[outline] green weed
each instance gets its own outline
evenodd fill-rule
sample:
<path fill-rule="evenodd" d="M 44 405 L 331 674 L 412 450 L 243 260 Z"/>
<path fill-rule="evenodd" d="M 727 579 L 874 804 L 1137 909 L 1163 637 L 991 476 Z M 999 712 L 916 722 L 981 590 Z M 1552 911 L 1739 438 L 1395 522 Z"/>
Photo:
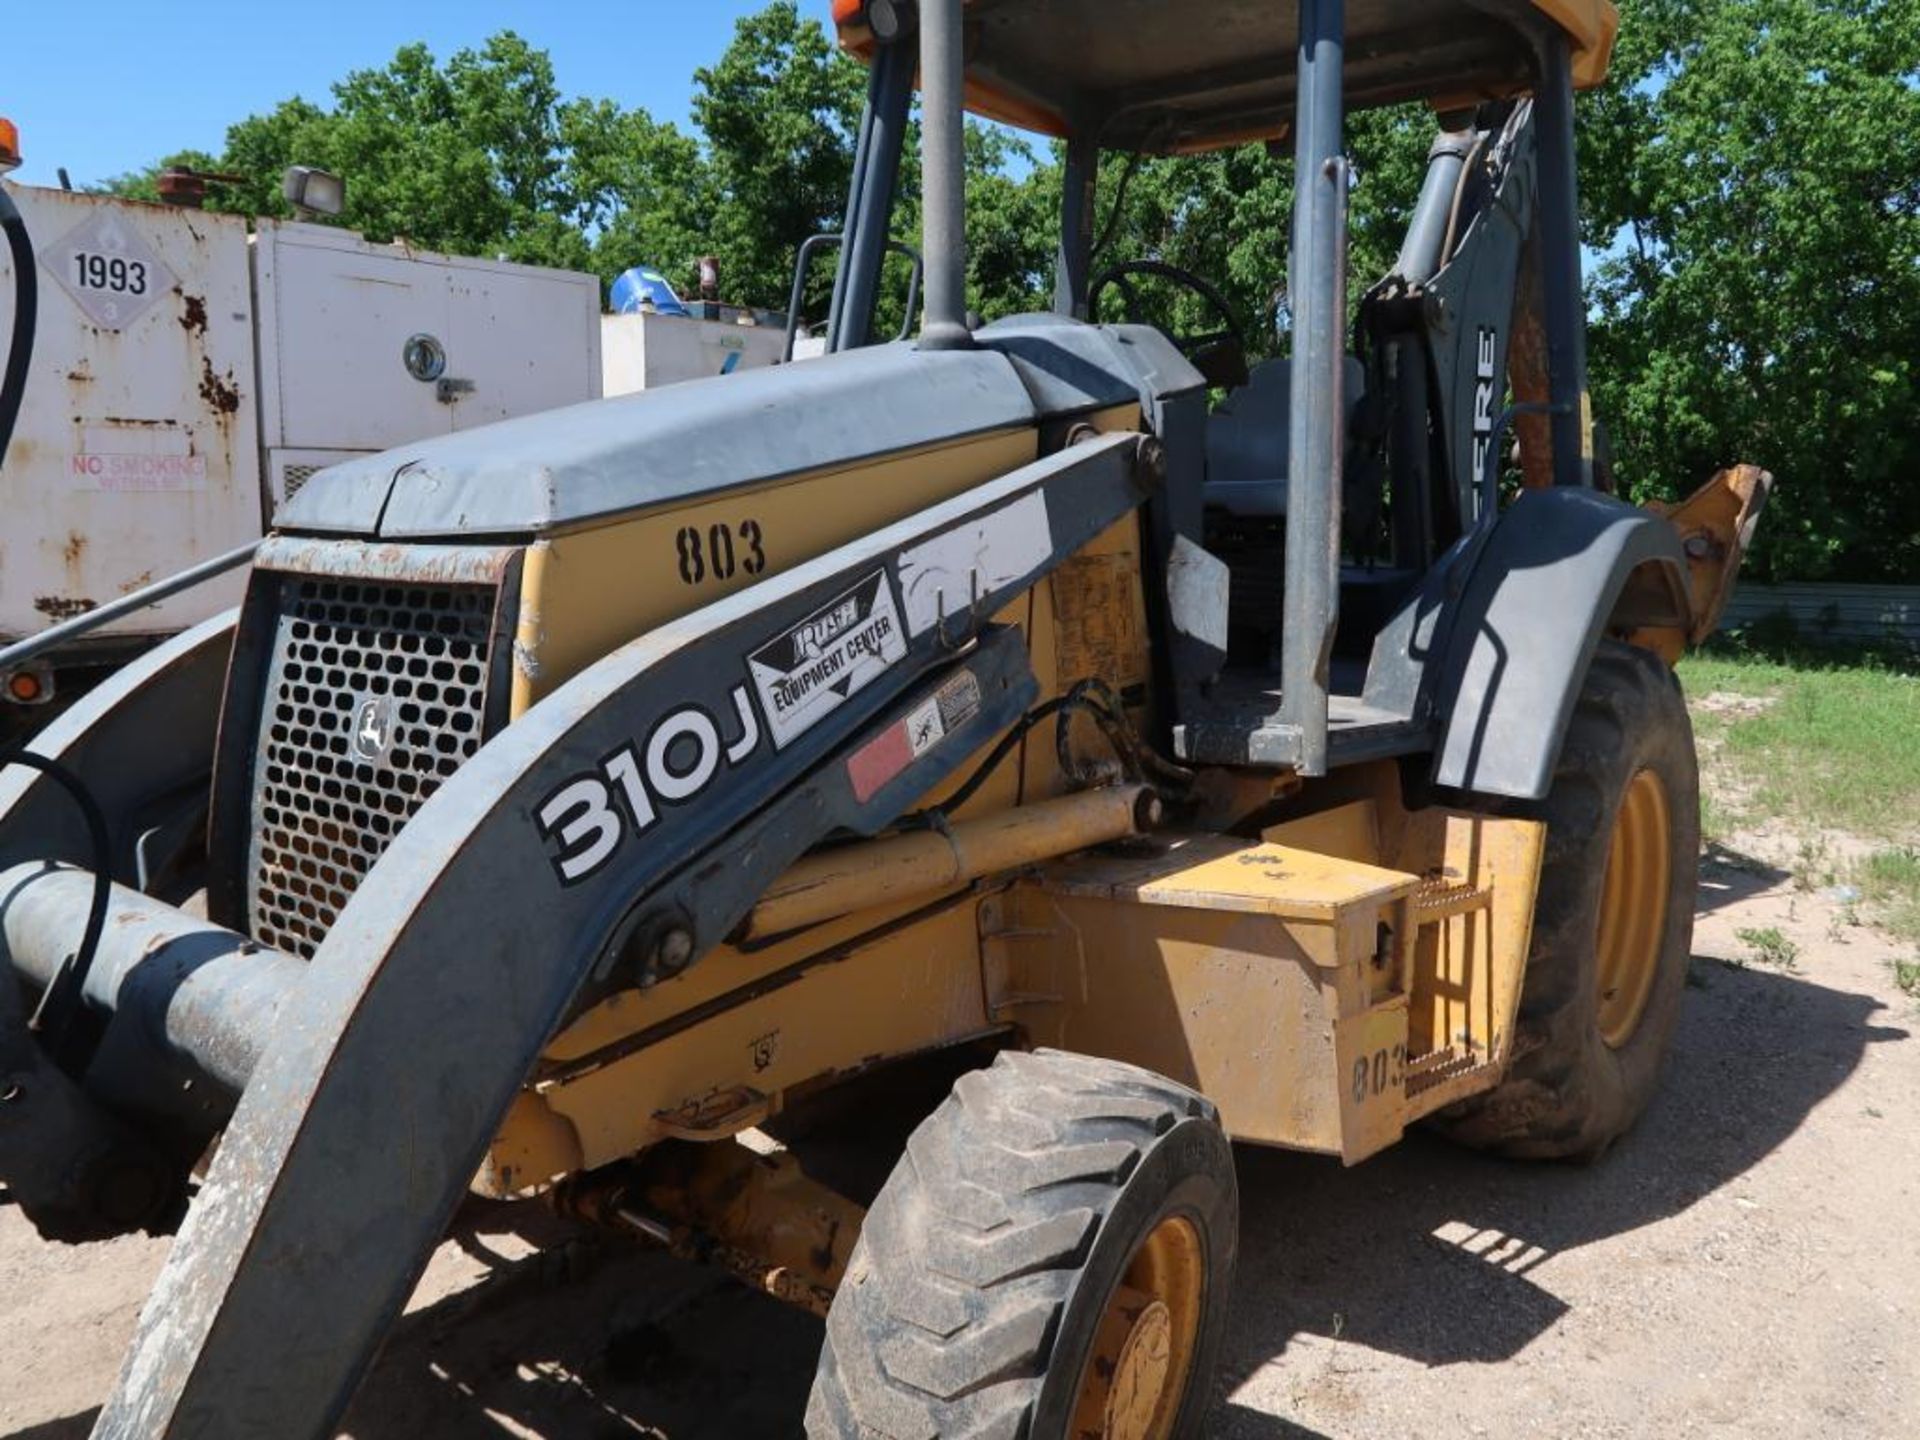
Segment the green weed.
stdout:
<path fill-rule="evenodd" d="M 1722 835 L 1737 825 L 1781 821 L 1800 834 L 1831 828 L 1899 843 L 1913 843 L 1920 809 L 1920 673 L 1877 656 L 1797 658 L 1792 663 L 1711 652 L 1684 660 L 1679 673 L 1696 702 L 1710 695 L 1746 697 L 1763 705 L 1696 712 L 1696 733 L 1712 742 L 1710 832 Z M 1819 856 L 1805 856 L 1797 869 L 1813 883 L 1825 883 Z"/>
<path fill-rule="evenodd" d="M 1881 924 L 1901 939 L 1920 943 L 1920 848 L 1902 846 L 1878 850 L 1853 866 L 1852 876 L 1865 901 L 1871 905 Z"/>
<path fill-rule="evenodd" d="M 1760 928 L 1743 928 L 1736 931 L 1736 937 L 1750 948 L 1754 960 L 1758 963 L 1789 971 L 1796 969 L 1800 948 L 1797 943 L 1786 936 L 1775 926 Z"/>
<path fill-rule="evenodd" d="M 1895 959 L 1892 963 L 1895 982 L 1899 989 L 1912 998 L 1920 999 L 1920 959 L 1911 960 Z"/>

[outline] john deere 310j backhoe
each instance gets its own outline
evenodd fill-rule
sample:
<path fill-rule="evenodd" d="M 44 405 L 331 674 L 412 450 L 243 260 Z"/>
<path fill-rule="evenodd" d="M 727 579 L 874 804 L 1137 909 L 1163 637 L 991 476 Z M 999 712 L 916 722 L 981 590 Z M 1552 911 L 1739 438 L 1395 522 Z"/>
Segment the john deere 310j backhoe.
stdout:
<path fill-rule="evenodd" d="M 1757 469 L 1731 469 L 1669 514 L 1610 495 L 1587 394 L 1573 141 L 1574 92 L 1604 74 L 1616 22 L 1607 0 L 836 0 L 842 41 L 872 65 L 825 359 L 564 410 L 343 465 L 304 485 L 257 551 L 243 608 L 152 653 L 72 709 L 0 776 L 0 1179 L 48 1235 L 73 1240 L 180 1225 L 98 1436 L 327 1435 L 465 1193 L 538 1197 L 708 1255 L 827 1318 L 808 1433 L 845 1437 L 1202 1435 L 1237 1246 L 1232 1140 L 1363 1159 L 1422 1119 L 1509 1155 L 1595 1156 L 1649 1100 L 1688 964 L 1698 831 L 1694 748 L 1672 662 L 1711 629 L 1768 485 Z M 1212 285 L 1148 256 L 1092 274 L 1093 182 L 1103 155 L 1177 153 L 1286 136 L 1295 150 L 1291 356 L 1256 364 Z M 1066 141 L 1056 312 L 970 325 L 964 309 L 962 126 L 966 109 Z M 1353 107 L 1428 100 L 1441 126 L 1398 264 L 1356 298 L 1348 294 L 1343 118 Z M 834 1192 L 808 1164 L 803 1116 L 832 1102 L 857 1117 L 895 1061 L 936 1051 L 972 1061 L 870 1195 Z M 926 311 L 918 342 L 871 343 L 916 73 L 922 98 Z M 1210 298 L 1221 328 L 1197 337 L 1088 317 L 1157 284 Z"/>

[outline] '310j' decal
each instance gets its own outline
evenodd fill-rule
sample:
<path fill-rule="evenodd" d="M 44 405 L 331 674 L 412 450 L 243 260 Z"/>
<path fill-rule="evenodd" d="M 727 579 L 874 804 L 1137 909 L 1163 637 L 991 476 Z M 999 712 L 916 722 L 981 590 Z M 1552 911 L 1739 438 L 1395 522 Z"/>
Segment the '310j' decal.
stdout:
<path fill-rule="evenodd" d="M 659 819 L 660 807 L 692 803 L 724 768 L 741 768 L 769 738 L 776 750 L 787 747 L 904 659 L 908 652 L 892 582 L 884 569 L 875 569 L 798 622 L 770 638 L 748 656 L 749 685 L 734 686 L 730 694 L 733 714 L 722 721 L 697 702 L 675 708 L 651 728 L 644 743 L 623 744 L 588 771 L 570 778 L 549 795 L 534 814 L 558 877 L 565 886 L 587 880 L 612 858 L 626 836 L 645 834 Z"/>
<path fill-rule="evenodd" d="M 722 770 L 741 767 L 761 746 L 762 731 L 746 686 L 736 686 L 731 694 L 735 714 L 725 723 L 697 703 L 671 711 L 652 728 L 643 745 L 628 742 L 607 755 L 593 772 L 571 778 L 548 796 L 535 813 L 542 836 L 552 844 L 551 862 L 563 885 L 586 881 L 614 856 L 626 836 L 644 834 L 658 821 L 661 806 L 678 806 L 694 802 Z"/>

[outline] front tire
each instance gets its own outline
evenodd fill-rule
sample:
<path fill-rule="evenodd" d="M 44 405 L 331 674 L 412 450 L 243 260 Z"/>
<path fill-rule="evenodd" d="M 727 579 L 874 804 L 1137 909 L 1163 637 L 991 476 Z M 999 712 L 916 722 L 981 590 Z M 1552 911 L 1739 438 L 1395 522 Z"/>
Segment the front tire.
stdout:
<path fill-rule="evenodd" d="M 1697 762 L 1689 716 L 1676 677 L 1658 657 L 1637 647 L 1602 640 L 1576 703 L 1551 790 L 1544 801 L 1521 812 L 1547 822 L 1546 848 L 1511 1068 L 1499 1088 L 1441 1113 L 1439 1127 L 1470 1146 L 1520 1158 L 1596 1159 L 1635 1122 L 1652 1097 L 1681 1002 L 1691 951 L 1699 846 Z"/>
<path fill-rule="evenodd" d="M 1059 1440 L 1185 1440 L 1202 1435 L 1224 1330 L 1237 1242 L 1237 1195 L 1230 1148 L 1210 1102 L 1159 1075 L 1115 1062 L 1045 1051 L 1001 1054 L 991 1067 L 962 1076 L 948 1099 L 919 1127 L 868 1216 L 832 1310 L 806 1422 L 812 1440 Z"/>

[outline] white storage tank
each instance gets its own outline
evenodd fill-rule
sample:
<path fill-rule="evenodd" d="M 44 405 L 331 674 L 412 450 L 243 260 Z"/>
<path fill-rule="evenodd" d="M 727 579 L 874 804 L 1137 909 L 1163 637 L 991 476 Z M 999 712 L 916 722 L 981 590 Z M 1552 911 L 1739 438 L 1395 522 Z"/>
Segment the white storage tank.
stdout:
<path fill-rule="evenodd" d="M 605 315 L 601 321 L 604 393 L 611 396 L 781 363 L 785 340 L 784 319 L 770 313 L 692 301 L 696 313 L 687 317 L 651 312 Z"/>
<path fill-rule="evenodd" d="M 27 225 L 39 264 L 38 326 L 21 414 L 0 477 L 0 638 L 22 637 L 255 538 L 261 527 L 255 336 L 248 223 L 242 218 L 30 187 L 7 187 Z M 236 602 L 242 581 L 235 575 L 111 625 L 91 643 L 96 649 L 117 637 L 168 633 Z M 0 252 L 0 335 L 11 329 L 15 290 L 9 260 Z"/>
<path fill-rule="evenodd" d="M 16 432 L 0 467 L 0 647 L 257 539 L 277 506 L 319 467 L 421 438 L 594 398 L 601 394 L 600 285 L 595 276 L 376 245 L 336 226 L 270 221 L 10 184 L 38 259 L 39 317 L 28 383 Z M 33 665 L 46 703 L 149 644 L 235 604 L 245 580 L 241 571 L 110 623 Z M 0 246 L 0 338 L 11 331 L 15 289 L 5 246 Z M 0 733 L 21 726 L 10 685 L 0 683 Z"/>

